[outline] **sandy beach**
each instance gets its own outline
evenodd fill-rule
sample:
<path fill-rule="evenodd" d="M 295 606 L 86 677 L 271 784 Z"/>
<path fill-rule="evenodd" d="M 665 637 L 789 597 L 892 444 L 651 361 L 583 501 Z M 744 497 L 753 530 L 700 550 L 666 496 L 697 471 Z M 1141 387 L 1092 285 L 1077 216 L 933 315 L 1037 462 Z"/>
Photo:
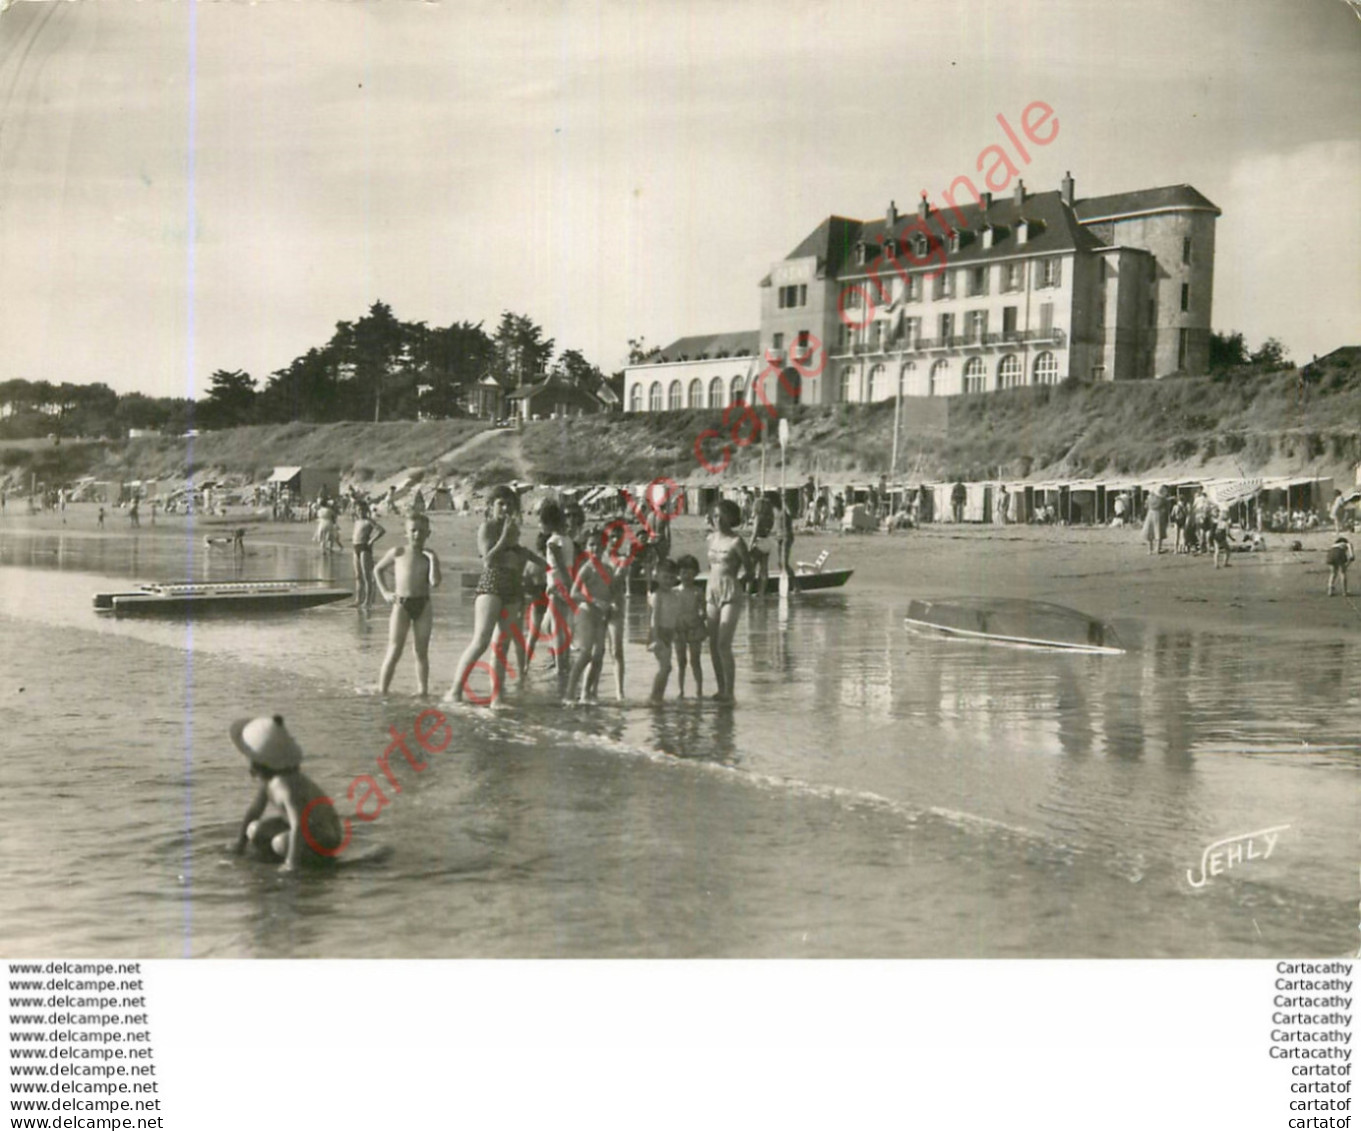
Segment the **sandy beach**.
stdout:
<path fill-rule="evenodd" d="M 1324 554 L 1334 535 L 1326 528 L 1304 533 L 1267 534 L 1265 552 L 1233 552 L 1229 568 L 1216 570 L 1209 555 L 1148 554 L 1137 527 L 1004 526 L 945 523 L 889 534 L 798 534 L 792 559 L 811 562 L 824 548 L 832 553 L 827 567 L 855 569 L 848 590 L 898 591 L 903 599 L 976 595 L 1029 598 L 1063 604 L 1116 624 L 1133 618 L 1161 625 L 1231 628 L 1323 639 L 1350 638 L 1361 629 L 1361 569 L 1352 569 L 1351 597 L 1327 597 Z M 69 504 L 64 521 L 56 511 L 28 515 L 12 503 L 0 524 L 0 534 L 33 531 L 85 538 L 202 539 L 244 525 L 247 547 L 266 545 L 308 546 L 316 524 L 261 521 L 246 514 L 187 519 L 182 515 L 158 515 L 154 526 L 145 512 L 139 530 L 130 529 L 126 511 L 108 511 L 103 530 L 98 529 L 95 504 Z M 477 568 L 476 516 L 434 511 L 432 545 L 448 569 Z M 672 522 L 673 554 L 694 553 L 703 560 L 705 525 L 701 518 L 684 516 Z M 401 518 L 380 515 L 388 530 L 384 547 L 401 542 Z M 348 539 L 349 520 L 341 518 L 342 540 Z M 332 555 L 348 567 L 348 553 Z"/>

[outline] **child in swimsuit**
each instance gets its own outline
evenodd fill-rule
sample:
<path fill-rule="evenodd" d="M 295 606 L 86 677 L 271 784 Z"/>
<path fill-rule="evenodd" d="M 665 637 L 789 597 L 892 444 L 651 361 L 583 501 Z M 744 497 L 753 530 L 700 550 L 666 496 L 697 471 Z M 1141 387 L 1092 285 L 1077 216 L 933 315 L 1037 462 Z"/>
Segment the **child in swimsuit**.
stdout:
<path fill-rule="evenodd" d="M 528 556 L 523 569 L 522 585 L 525 610 L 524 617 L 525 634 L 531 642 L 540 638 L 543 619 L 549 602 L 545 595 L 547 587 L 547 533 L 542 529 L 536 539 L 535 553 Z M 526 668 L 531 657 L 526 655 L 523 662 Z"/>
<path fill-rule="evenodd" d="M 228 730 L 234 744 L 251 762 L 251 776 L 261 781 L 257 793 L 245 815 L 234 851 L 240 855 L 249 845 L 266 858 L 283 860 L 280 871 L 292 871 L 302 862 L 320 862 L 337 856 L 349 843 L 349 829 L 343 829 L 334 809 L 319 786 L 299 770 L 303 752 L 286 729 L 281 716 L 236 720 Z"/>
<path fill-rule="evenodd" d="M 744 540 L 736 532 L 741 520 L 741 512 L 732 500 L 721 500 L 710 514 L 713 529 L 709 535 L 707 549 L 710 571 L 706 589 L 706 619 L 710 629 L 710 645 L 717 686 L 716 698 L 722 702 L 733 702 L 735 679 L 735 664 L 733 641 L 743 605 L 743 585 L 739 577 L 744 573 L 748 578 L 754 573 L 753 562 Z"/>
<path fill-rule="evenodd" d="M 373 517 L 367 502 L 360 500 L 355 503 L 355 520 L 352 532 L 353 563 L 357 589 L 355 606 L 368 608 L 372 606 L 376 588 L 373 575 L 374 566 L 373 547 L 387 532 Z"/>
<path fill-rule="evenodd" d="M 586 559 L 579 568 L 569 596 L 576 607 L 570 665 L 565 655 L 559 657 L 559 672 L 570 669 L 570 675 L 563 692 L 564 701 L 593 698 L 606 643 L 612 629 L 621 629 L 623 573 L 606 553 L 600 553 L 594 560 Z M 623 670 L 621 658 L 616 654 L 616 686 L 619 698 L 623 699 Z"/>
<path fill-rule="evenodd" d="M 679 579 L 677 590 L 678 618 L 675 652 L 678 670 L 680 696 L 684 698 L 687 660 L 693 669 L 697 696 L 703 696 L 703 679 L 701 663 L 702 644 L 708 639 L 708 628 L 704 618 L 704 595 L 696 583 L 699 567 L 697 559 L 689 554 L 680 557 L 676 562 Z"/>
<path fill-rule="evenodd" d="M 1335 584 L 1340 581 L 1341 592 L 1344 597 L 1348 596 L 1347 583 L 1347 568 L 1354 559 L 1354 550 L 1350 542 L 1343 534 L 1339 533 L 1327 553 L 1326 561 L 1330 568 L 1330 573 L 1327 590 L 1328 597 L 1335 595 Z"/>
<path fill-rule="evenodd" d="M 548 633 L 555 639 L 549 651 L 557 657 L 558 694 L 560 698 L 566 698 L 572 664 L 567 654 L 572 642 L 573 611 L 568 597 L 576 580 L 572 573 L 576 557 L 576 543 L 567 531 L 567 519 L 558 503 L 549 498 L 540 508 L 540 527 L 546 535 L 546 594 L 548 598 L 548 611 L 544 619 L 549 625 Z"/>
<path fill-rule="evenodd" d="M 656 572 L 657 588 L 649 597 L 649 621 L 647 645 L 657 658 L 658 672 L 654 679 L 650 700 L 654 703 L 662 702 L 670 674 L 672 652 L 676 645 L 680 611 L 679 599 L 675 588 L 678 578 L 676 564 L 668 559 L 658 561 Z"/>
<path fill-rule="evenodd" d="M 390 686 L 396 664 L 404 649 L 408 630 L 413 630 L 416 670 L 419 695 L 427 696 L 429 670 L 428 651 L 433 619 L 430 597 L 431 591 L 441 583 L 441 573 L 437 555 L 424 547 L 431 531 L 426 515 L 413 515 L 406 520 L 407 545 L 389 550 L 374 569 L 374 582 L 384 600 L 392 604 L 389 626 L 389 646 L 380 670 L 379 691 L 385 694 Z M 394 584 L 391 593 L 384 584 L 384 572 L 392 569 Z"/>
<path fill-rule="evenodd" d="M 478 531 L 478 546 L 485 565 L 475 592 L 473 637 L 461 657 L 453 685 L 445 698 L 461 702 L 468 691 L 467 680 L 499 630 L 495 665 L 482 664 L 490 673 L 491 689 L 486 697 L 469 694 L 480 705 L 488 705 L 500 697 L 503 676 L 507 671 L 501 613 L 508 608 L 517 608 L 522 599 L 521 578 L 525 566 L 518 552 L 520 502 L 518 492 L 502 484 L 494 489 L 488 497 L 486 516 Z"/>

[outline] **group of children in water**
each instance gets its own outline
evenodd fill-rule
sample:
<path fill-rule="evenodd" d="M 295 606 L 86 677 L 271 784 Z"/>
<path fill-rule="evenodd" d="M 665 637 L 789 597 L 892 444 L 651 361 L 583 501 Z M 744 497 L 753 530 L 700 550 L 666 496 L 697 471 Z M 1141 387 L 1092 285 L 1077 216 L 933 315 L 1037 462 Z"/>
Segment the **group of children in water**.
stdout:
<path fill-rule="evenodd" d="M 732 702 L 735 673 L 733 641 L 745 603 L 747 579 L 755 573 L 754 559 L 739 531 L 741 512 L 735 503 L 724 500 L 711 512 L 707 549 L 709 573 L 706 589 L 698 585 L 699 563 L 691 554 L 671 560 L 665 529 L 656 541 L 644 542 L 621 522 L 587 533 L 581 508 L 548 500 L 538 509 L 540 530 L 533 550 L 520 543 L 520 496 L 508 486 L 493 489 L 477 537 L 483 568 L 476 588 L 473 635 L 458 664 L 448 699 L 486 704 L 498 698 L 509 678 L 522 685 L 538 641 L 548 641 L 559 696 L 567 703 L 595 699 L 606 652 L 612 657 L 616 696 L 624 698 L 623 600 L 634 563 L 650 583 L 647 646 L 657 661 L 650 701 L 662 702 L 675 665 L 682 697 L 691 673 L 697 697 L 703 694 L 702 645 L 708 640 L 720 702 Z M 259 787 L 241 825 L 235 848 L 240 853 L 248 847 L 292 870 L 300 861 L 333 858 L 344 847 L 341 825 L 322 790 L 301 772 L 302 753 L 279 716 L 234 722 L 230 732 L 233 743 L 248 758 Z M 359 605 L 369 606 L 375 591 L 391 604 L 388 647 L 380 670 L 379 689 L 386 693 L 409 635 L 413 638 L 418 691 L 428 695 L 432 592 L 443 580 L 438 555 L 426 546 L 432 529 L 425 513 L 410 514 L 405 521 L 406 542 L 372 562 L 373 545 L 386 533 L 364 505 L 357 511 L 353 539 Z M 490 676 L 491 693 L 480 696 L 469 689 L 468 679 L 479 666 Z M 490 647 L 493 660 L 482 661 Z"/>
<path fill-rule="evenodd" d="M 538 643 L 546 640 L 558 697 L 569 703 L 595 699 L 607 652 L 612 660 L 616 696 L 624 698 L 623 600 L 631 571 L 645 579 L 650 591 L 647 645 L 658 663 L 650 700 L 661 702 L 675 668 L 682 697 L 692 673 L 696 695 L 703 695 L 702 646 L 709 642 L 719 701 L 732 701 L 735 672 L 733 641 L 745 599 L 746 578 L 755 575 L 754 559 L 738 530 L 742 513 L 732 501 L 721 502 L 710 515 L 708 592 L 697 581 L 701 566 L 692 554 L 672 559 L 665 526 L 651 543 L 619 522 L 587 532 L 581 507 L 548 499 L 538 508 L 539 532 L 533 549 L 521 542 L 519 493 L 505 486 L 492 490 L 476 539 L 483 567 L 475 590 L 473 635 L 458 662 L 448 699 L 488 704 L 498 699 L 512 679 L 521 688 Z M 429 645 L 432 623 L 431 592 L 442 581 L 438 555 L 427 547 L 431 526 L 424 512 L 406 518 L 406 545 L 393 548 L 374 564 L 372 547 L 386 533 L 362 504 L 356 514 L 353 539 L 358 605 L 371 607 L 375 591 L 391 604 L 388 647 L 380 669 L 378 691 L 386 693 L 409 634 L 414 643 L 418 693 L 429 694 Z M 484 672 L 491 689 L 484 695 L 469 688 L 476 671 Z"/>

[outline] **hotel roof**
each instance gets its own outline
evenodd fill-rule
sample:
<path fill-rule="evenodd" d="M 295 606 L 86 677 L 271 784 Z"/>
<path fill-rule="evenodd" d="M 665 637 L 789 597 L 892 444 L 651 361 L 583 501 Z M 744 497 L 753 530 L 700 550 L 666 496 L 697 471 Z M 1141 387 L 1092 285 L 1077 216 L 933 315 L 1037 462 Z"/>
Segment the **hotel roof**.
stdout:
<path fill-rule="evenodd" d="M 654 364 L 684 360 L 715 359 L 727 357 L 755 356 L 759 346 L 759 330 L 717 334 L 689 336 L 677 339 L 644 364 Z"/>
<path fill-rule="evenodd" d="M 831 215 L 786 258 L 819 255 L 819 273 L 835 277 L 867 273 L 877 265 L 882 270 L 892 268 L 892 262 L 879 251 L 888 236 L 903 242 L 924 227 L 945 251 L 948 265 L 955 266 L 1023 255 L 1034 256 L 1079 250 L 1090 251 L 1106 246 L 1082 226 L 1058 191 L 1027 194 L 1019 207 L 1013 193 L 993 198 L 986 208 L 977 203 L 960 204 L 958 208 L 933 203 L 929 216 L 923 221 L 917 211 L 898 216 L 890 231 L 887 217 L 864 222 Z M 928 246 L 916 262 L 900 249 L 897 259 L 906 270 L 940 267 L 939 253 Z M 855 263 L 855 246 L 864 241 L 871 251 L 863 265 Z M 1023 218 L 1031 224 L 1025 244 L 1017 240 L 1017 222 Z M 982 232 L 986 225 L 994 230 L 993 247 L 983 247 Z M 948 242 L 951 232 L 960 232 L 960 245 L 952 251 Z"/>
<path fill-rule="evenodd" d="M 1078 200 L 1073 207 L 1079 220 L 1085 223 L 1100 220 L 1160 211 L 1181 210 L 1209 210 L 1220 216 L 1220 209 L 1190 185 L 1181 184 Z"/>

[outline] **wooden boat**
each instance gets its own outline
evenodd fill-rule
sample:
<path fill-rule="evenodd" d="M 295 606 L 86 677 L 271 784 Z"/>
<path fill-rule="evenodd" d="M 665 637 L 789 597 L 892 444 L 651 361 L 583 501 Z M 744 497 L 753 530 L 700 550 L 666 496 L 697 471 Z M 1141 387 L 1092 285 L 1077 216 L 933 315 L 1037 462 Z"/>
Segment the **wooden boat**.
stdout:
<path fill-rule="evenodd" d="M 1114 630 L 1107 624 L 1078 611 L 1059 605 L 1022 599 L 989 598 L 976 600 L 959 598 L 948 600 L 911 600 L 905 621 L 909 628 L 926 633 L 981 642 L 1109 655 L 1123 654 L 1125 650 Z"/>
<path fill-rule="evenodd" d="M 849 569 L 827 571 L 796 573 L 791 575 L 791 588 L 798 592 L 808 592 L 841 587 L 845 586 L 854 571 Z M 763 593 L 767 595 L 779 595 L 779 573 L 772 573 L 767 577 Z M 707 581 L 707 574 L 696 577 L 696 584 L 703 588 Z"/>
<path fill-rule="evenodd" d="M 229 582 L 170 582 L 148 583 L 129 591 L 95 594 L 93 601 L 95 611 L 121 615 L 176 616 L 233 613 L 288 612 L 335 602 L 353 597 L 352 591 L 333 587 L 323 581 L 295 580 Z"/>

